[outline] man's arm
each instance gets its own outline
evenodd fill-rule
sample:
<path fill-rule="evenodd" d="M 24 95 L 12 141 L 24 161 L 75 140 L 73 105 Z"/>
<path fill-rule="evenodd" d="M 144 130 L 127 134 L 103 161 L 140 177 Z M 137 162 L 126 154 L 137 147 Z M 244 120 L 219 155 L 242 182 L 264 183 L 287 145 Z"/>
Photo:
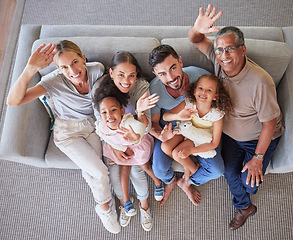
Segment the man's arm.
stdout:
<path fill-rule="evenodd" d="M 277 119 L 275 117 L 274 119 L 267 122 L 264 122 L 263 125 L 258 142 L 255 152 L 257 154 L 265 155 L 267 149 L 271 142 L 277 123 Z M 248 171 L 247 179 L 245 184 L 249 184 L 250 179 L 251 181 L 251 186 L 253 187 L 255 183 L 258 187 L 260 180 L 263 181 L 263 176 L 262 169 L 263 165 L 262 160 L 261 160 L 254 156 L 250 161 L 246 163 L 241 172 L 245 172 L 247 169 Z"/>
<path fill-rule="evenodd" d="M 221 17 L 222 13 L 221 11 L 216 14 L 217 10 L 215 7 L 212 10 L 212 6 L 210 3 L 207 8 L 205 13 L 203 13 L 203 7 L 200 7 L 199 12 L 199 14 L 194 24 L 190 29 L 188 33 L 188 37 L 190 41 L 191 42 L 204 54 L 206 54 L 209 45 L 211 41 L 211 40 L 206 37 L 205 34 L 216 32 L 220 30 L 220 28 L 216 27 L 213 26 L 216 21 Z"/>
<path fill-rule="evenodd" d="M 161 128 L 159 124 L 160 117 L 160 113 L 158 113 L 151 116 L 152 123 L 152 127 L 149 133 L 156 138 L 161 141 L 164 142 L 172 138 L 176 133 L 176 131 L 173 131 L 172 128 L 172 123 L 168 123 L 170 124 L 164 126 L 164 129 Z"/>
<path fill-rule="evenodd" d="M 160 117 L 160 113 L 155 114 L 151 115 L 151 121 L 152 125 L 151 129 L 149 133 L 156 138 L 159 139 L 162 129 L 159 124 Z"/>

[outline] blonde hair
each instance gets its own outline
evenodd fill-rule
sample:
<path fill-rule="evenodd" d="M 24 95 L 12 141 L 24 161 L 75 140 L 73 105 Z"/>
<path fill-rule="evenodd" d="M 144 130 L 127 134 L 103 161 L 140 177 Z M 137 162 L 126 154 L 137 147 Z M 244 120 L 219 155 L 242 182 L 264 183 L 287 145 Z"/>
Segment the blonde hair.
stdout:
<path fill-rule="evenodd" d="M 79 57 L 83 58 L 83 55 L 80 49 L 76 44 L 71 41 L 67 40 L 63 40 L 59 42 L 56 45 L 57 52 L 54 57 L 53 60 L 56 65 L 58 65 L 57 62 L 56 63 L 58 57 L 64 53 L 62 52 L 69 51 L 76 53 Z"/>

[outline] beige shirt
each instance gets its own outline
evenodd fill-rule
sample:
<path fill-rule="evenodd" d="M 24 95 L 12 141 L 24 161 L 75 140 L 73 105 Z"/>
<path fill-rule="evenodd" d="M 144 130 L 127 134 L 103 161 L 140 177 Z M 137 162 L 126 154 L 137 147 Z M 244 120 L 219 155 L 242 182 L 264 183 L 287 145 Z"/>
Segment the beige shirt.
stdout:
<path fill-rule="evenodd" d="M 272 78 L 267 72 L 251 60 L 246 57 L 246 64 L 240 73 L 233 77 L 227 76 L 218 63 L 215 55 L 213 51 L 213 44 L 210 45 L 207 51 L 207 58 L 212 61 L 214 65 L 215 73 L 222 81 L 231 98 L 234 108 L 234 113 L 224 115 L 223 132 L 238 141 L 250 141 L 259 139 L 260 133 L 262 129 L 262 123 L 277 118 L 277 126 L 274 133 L 273 138 L 274 139 L 282 135 L 284 131 L 284 124 L 276 96 L 276 88 Z"/>

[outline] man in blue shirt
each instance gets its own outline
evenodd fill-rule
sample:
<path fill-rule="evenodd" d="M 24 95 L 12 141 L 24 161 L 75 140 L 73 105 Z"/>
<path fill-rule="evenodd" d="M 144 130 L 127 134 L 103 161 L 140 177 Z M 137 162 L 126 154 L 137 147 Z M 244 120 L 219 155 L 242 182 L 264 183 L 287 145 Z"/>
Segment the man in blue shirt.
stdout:
<path fill-rule="evenodd" d="M 160 203 L 162 205 L 164 204 L 176 183 L 187 195 L 194 205 L 198 205 L 200 201 L 200 193 L 186 181 L 182 179 L 177 179 L 172 168 L 173 159 L 166 155 L 161 149 L 161 143 L 168 140 L 173 136 L 172 129 L 176 124 L 176 122 L 168 123 L 164 121 L 162 117 L 164 113 L 172 109 L 185 100 L 185 95 L 187 88 L 190 83 L 195 82 L 198 78 L 204 74 L 208 74 L 209 72 L 201 68 L 192 66 L 183 68 L 182 59 L 170 45 L 162 45 L 157 47 L 150 53 L 149 64 L 153 72 L 157 76 L 150 82 L 150 90 L 151 94 L 156 93 L 160 98 L 155 107 L 151 109 L 151 115 L 152 127 L 150 132 L 155 138 L 155 143 L 153 155 L 153 170 L 155 175 L 165 183 L 165 189 L 164 196 Z M 221 176 L 221 174 L 210 171 L 209 176 L 213 179 Z"/>

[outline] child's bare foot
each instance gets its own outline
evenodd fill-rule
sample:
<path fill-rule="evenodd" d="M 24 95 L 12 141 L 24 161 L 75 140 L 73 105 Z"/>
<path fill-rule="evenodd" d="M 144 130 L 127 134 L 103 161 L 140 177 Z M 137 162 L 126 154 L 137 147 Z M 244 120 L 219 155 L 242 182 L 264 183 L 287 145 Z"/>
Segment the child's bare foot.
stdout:
<path fill-rule="evenodd" d="M 164 195 L 163 199 L 159 202 L 161 204 L 159 205 L 164 205 L 166 201 L 172 190 L 176 184 L 177 182 L 177 178 L 175 177 L 173 182 L 169 184 L 165 184 L 164 189 Z"/>
<path fill-rule="evenodd" d="M 192 203 L 196 206 L 198 206 L 200 202 L 200 194 L 191 184 L 186 181 L 184 181 L 186 180 L 182 178 L 177 181 L 177 185 L 184 191 Z"/>

